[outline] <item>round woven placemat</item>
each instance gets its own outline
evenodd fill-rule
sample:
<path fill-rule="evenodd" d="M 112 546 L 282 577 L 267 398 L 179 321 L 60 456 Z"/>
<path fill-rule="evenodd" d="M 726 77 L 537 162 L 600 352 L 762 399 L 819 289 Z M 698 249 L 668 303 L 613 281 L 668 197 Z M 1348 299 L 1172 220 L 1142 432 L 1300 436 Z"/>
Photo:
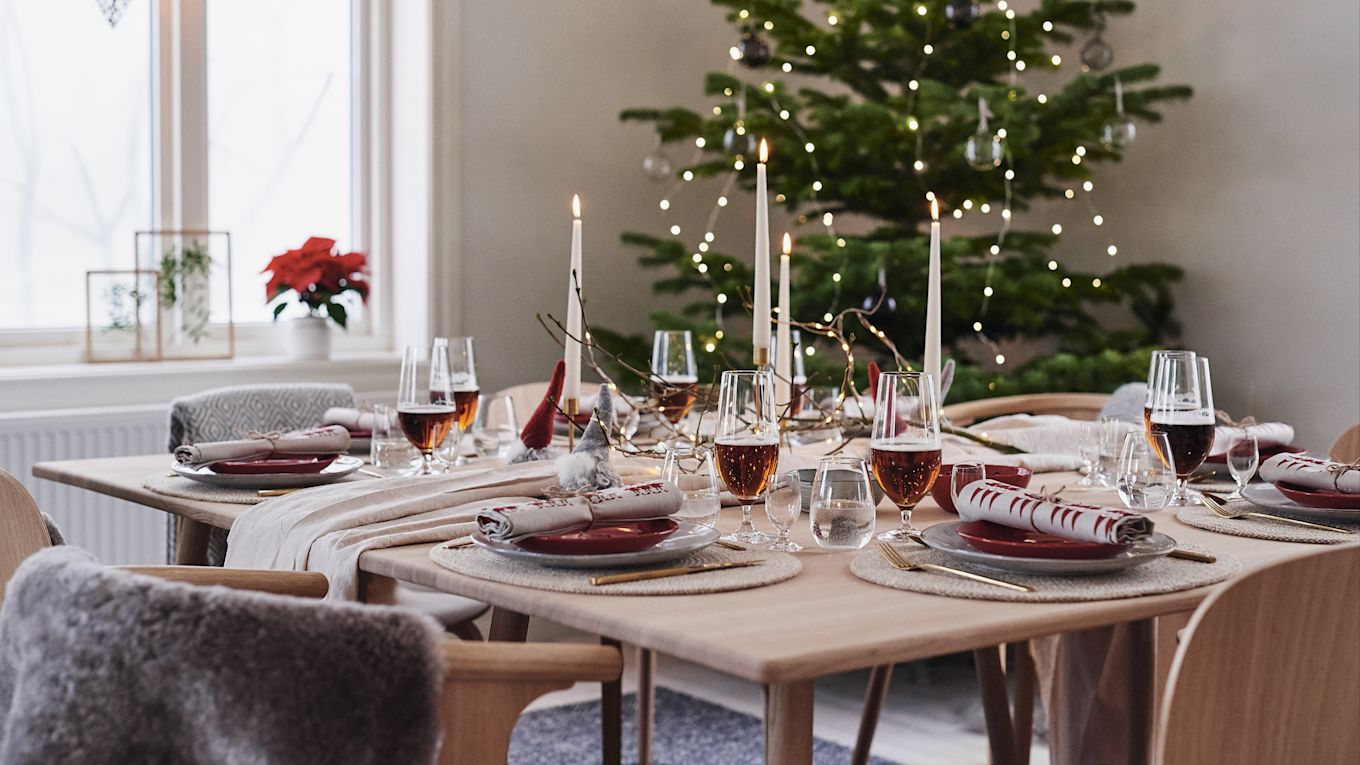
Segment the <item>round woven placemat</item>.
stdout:
<path fill-rule="evenodd" d="M 658 564 L 655 568 L 722 562 L 739 562 L 759 559 L 766 561 L 760 565 L 641 581 L 595 586 L 588 580 L 593 576 L 644 569 L 565 569 L 544 567 L 503 558 L 476 546 L 449 547 L 437 546 L 430 551 L 430 558 L 438 565 L 461 574 L 500 583 L 558 592 L 603 595 L 679 595 L 712 593 L 756 588 L 791 579 L 801 571 L 802 565 L 794 556 L 784 553 L 753 551 L 732 551 L 717 547 L 709 547 L 674 561 Z"/>
<path fill-rule="evenodd" d="M 908 561 L 944 565 L 1035 588 L 1033 593 L 1019 592 L 942 573 L 923 571 L 902 571 L 891 567 L 877 550 L 867 550 L 857 554 L 851 563 L 850 570 L 857 577 L 881 586 L 927 594 L 974 599 L 1022 602 L 1077 602 L 1127 598 L 1181 591 L 1224 581 L 1240 569 L 1241 563 L 1230 556 L 1182 544 L 1183 549 L 1214 554 L 1218 559 L 1216 563 L 1209 564 L 1178 559 L 1164 558 L 1116 573 L 1081 577 L 1043 576 L 997 571 L 968 564 L 936 550 L 897 548 Z"/>
<path fill-rule="evenodd" d="M 171 476 L 164 473 L 158 473 L 144 478 L 143 487 L 155 493 L 179 498 L 209 502 L 249 505 L 257 504 L 269 498 L 259 496 L 256 490 L 212 486 L 178 476 Z M 350 475 L 336 482 L 363 480 L 362 476 Z"/>
<path fill-rule="evenodd" d="M 1307 528 L 1288 523 L 1250 518 L 1228 519 L 1219 517 L 1202 504 L 1180 508 L 1175 518 L 1186 525 L 1210 531 L 1229 535 L 1278 541 L 1319 544 L 1335 544 L 1360 541 L 1360 534 L 1344 534 Z M 1227 503 L 1230 511 L 1261 511 L 1257 507 L 1244 500 L 1234 500 Z M 1318 520 L 1317 523 L 1360 532 L 1360 524 L 1351 524 L 1327 520 Z"/>

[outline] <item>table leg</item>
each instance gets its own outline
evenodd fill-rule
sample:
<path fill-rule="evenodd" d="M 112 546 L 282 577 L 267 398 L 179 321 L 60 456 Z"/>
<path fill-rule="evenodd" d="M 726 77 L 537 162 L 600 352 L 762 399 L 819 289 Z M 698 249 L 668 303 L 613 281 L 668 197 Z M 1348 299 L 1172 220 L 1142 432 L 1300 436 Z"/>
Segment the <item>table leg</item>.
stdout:
<path fill-rule="evenodd" d="M 622 679 L 618 680 L 602 683 L 601 697 L 602 765 L 621 765 L 622 729 Z M 611 638 L 601 637 L 600 641 L 602 645 L 621 648 L 620 642 Z"/>
<path fill-rule="evenodd" d="M 856 741 L 851 760 L 852 765 L 864 765 L 868 762 L 872 743 L 876 728 L 891 680 L 893 664 L 873 667 L 870 671 L 868 686 Z"/>
<path fill-rule="evenodd" d="M 526 640 L 529 621 L 529 616 L 501 607 L 493 607 L 489 641 L 522 642 Z"/>
<path fill-rule="evenodd" d="M 1015 645 L 1016 655 L 1012 670 L 1014 679 L 1013 718 L 1013 725 L 1016 750 L 1015 758 L 1017 765 L 1028 765 L 1031 749 L 1036 678 L 1036 672 L 1029 642 L 1026 641 Z"/>
<path fill-rule="evenodd" d="M 186 518 L 180 517 L 177 524 L 175 552 L 175 564 L 180 565 L 207 565 L 207 557 L 208 541 L 211 527 L 204 523 Z"/>
<path fill-rule="evenodd" d="M 1153 726 L 1154 691 L 1156 683 L 1156 626 L 1155 619 L 1151 618 L 1128 623 L 1128 649 L 1126 653 L 1128 664 L 1129 687 L 1128 726 L 1129 763 L 1146 763 L 1150 761 Z"/>
<path fill-rule="evenodd" d="M 1009 697 L 1001 661 L 1001 655 L 1004 645 L 973 650 L 984 711 L 991 755 L 992 765 L 1009 765 L 1014 762 L 1015 744 L 1012 728 Z"/>
<path fill-rule="evenodd" d="M 638 684 L 635 703 L 637 734 L 637 765 L 649 765 L 653 734 L 655 707 L 655 683 L 656 655 L 649 649 L 639 647 L 637 652 L 638 670 Z"/>
<path fill-rule="evenodd" d="M 812 679 L 765 686 L 765 765 L 812 765 L 813 730 L 814 686 Z"/>

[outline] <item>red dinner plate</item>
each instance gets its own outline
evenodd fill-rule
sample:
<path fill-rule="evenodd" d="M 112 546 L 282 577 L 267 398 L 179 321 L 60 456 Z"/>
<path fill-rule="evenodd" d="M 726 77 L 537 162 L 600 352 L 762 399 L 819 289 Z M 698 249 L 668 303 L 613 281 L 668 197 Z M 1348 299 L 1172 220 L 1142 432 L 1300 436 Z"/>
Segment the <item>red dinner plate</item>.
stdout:
<path fill-rule="evenodd" d="M 515 542 L 516 546 L 535 552 L 562 555 L 600 555 L 641 551 L 652 547 L 664 540 L 678 529 L 678 524 L 674 519 L 659 519 L 608 524 L 596 524 L 587 529 L 567 533 L 533 536 Z"/>
<path fill-rule="evenodd" d="M 1130 547 L 1126 544 L 1103 544 L 1077 541 L 1053 535 L 1013 528 L 984 521 L 962 523 L 956 529 L 957 534 L 975 548 L 982 552 L 1017 557 L 1078 560 L 1114 557 Z"/>
<path fill-rule="evenodd" d="M 334 454 L 325 455 L 301 455 L 283 458 L 269 458 L 254 460 L 217 462 L 210 466 L 213 471 L 220 474 L 258 475 L 273 474 L 304 474 L 319 473 L 331 464 L 339 456 Z"/>
<path fill-rule="evenodd" d="M 1274 484 L 1281 493 L 1298 504 L 1310 507 L 1336 509 L 1360 510 L 1360 495 L 1350 494 L 1329 490 L 1319 490 L 1307 489 L 1286 483 L 1282 482 Z"/>
<path fill-rule="evenodd" d="M 1285 445 L 1281 446 L 1267 447 L 1259 450 L 1259 457 L 1261 461 L 1280 453 L 1300 453 L 1306 450 L 1302 447 L 1291 445 Z M 1227 452 L 1215 455 L 1211 455 L 1205 458 L 1204 463 L 1211 464 L 1226 465 Z"/>

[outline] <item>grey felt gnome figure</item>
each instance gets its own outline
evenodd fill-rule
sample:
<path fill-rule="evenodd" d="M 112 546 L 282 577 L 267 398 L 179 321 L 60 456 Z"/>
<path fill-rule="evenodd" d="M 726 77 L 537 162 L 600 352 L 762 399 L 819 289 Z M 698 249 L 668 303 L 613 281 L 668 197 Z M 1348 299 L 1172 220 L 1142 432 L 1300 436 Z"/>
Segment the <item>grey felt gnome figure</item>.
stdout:
<path fill-rule="evenodd" d="M 622 484 L 621 478 L 610 463 L 610 438 L 615 422 L 612 399 L 607 385 L 601 384 L 596 399 L 592 417 L 572 453 L 558 457 L 556 464 L 560 487 L 568 491 L 595 490 L 617 487 Z"/>

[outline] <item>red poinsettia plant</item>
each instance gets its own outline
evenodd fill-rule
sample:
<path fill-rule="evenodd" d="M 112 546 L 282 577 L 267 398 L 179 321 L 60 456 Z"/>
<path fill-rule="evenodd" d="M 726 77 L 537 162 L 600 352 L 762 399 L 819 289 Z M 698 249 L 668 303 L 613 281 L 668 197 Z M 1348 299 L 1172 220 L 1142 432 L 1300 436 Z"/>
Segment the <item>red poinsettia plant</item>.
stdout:
<path fill-rule="evenodd" d="M 300 248 L 289 250 L 273 258 L 262 272 L 271 274 L 266 286 L 267 302 L 278 301 L 274 308 L 274 319 L 278 318 L 291 301 L 285 299 L 290 292 L 315 316 L 328 316 L 343 328 L 347 326 L 348 312 L 345 304 L 335 299 L 347 293 L 356 293 L 365 304 L 370 290 L 365 277 L 366 255 L 360 252 L 338 253 L 335 240 L 322 237 L 310 237 Z"/>

